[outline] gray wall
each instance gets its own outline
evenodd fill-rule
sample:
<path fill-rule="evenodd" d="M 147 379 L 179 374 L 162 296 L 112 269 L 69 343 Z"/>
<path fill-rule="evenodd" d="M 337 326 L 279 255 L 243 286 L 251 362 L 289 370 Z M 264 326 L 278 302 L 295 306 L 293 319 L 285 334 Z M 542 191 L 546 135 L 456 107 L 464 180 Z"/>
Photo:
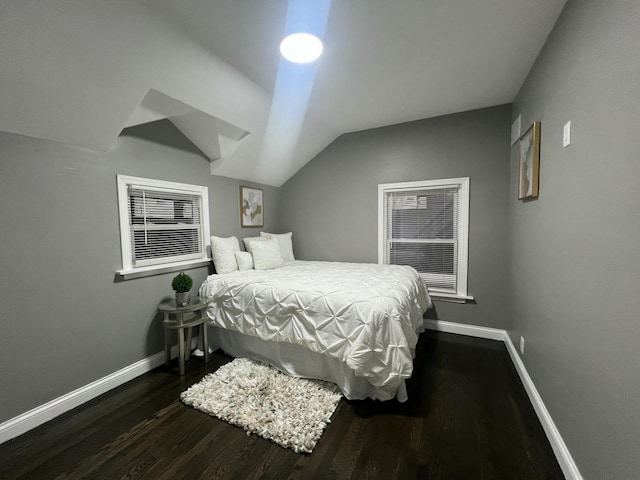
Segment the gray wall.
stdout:
<path fill-rule="evenodd" d="M 116 173 L 209 186 L 211 234 L 249 236 L 257 234 L 256 229 L 239 229 L 239 181 L 210 175 L 209 162 L 167 121 L 127 130 L 108 154 L 0 132 L 0 266 L 0 304 L 2 308 L 0 323 L 0 384 L 4 385 L 0 400 L 0 423 L 162 350 L 162 329 L 155 312 L 158 301 L 173 294 L 169 284 L 174 273 L 116 282 L 115 273 L 121 266 L 116 180 Z M 273 229 L 279 189 L 264 186 L 266 229 Z M 207 274 L 207 266 L 187 271 L 194 277 L 194 292 Z"/>
<path fill-rule="evenodd" d="M 516 200 L 517 157 L 513 150 L 511 165 L 510 221 L 513 238 L 510 259 L 513 301 L 511 337 L 515 344 L 522 334 L 526 339 L 524 362 L 584 478 L 637 479 L 640 461 L 637 449 L 640 438 L 640 384 L 638 380 L 640 324 L 639 308 L 636 302 L 640 288 L 640 213 L 640 190 L 638 183 L 640 172 L 640 2 L 620 0 L 569 1 L 514 104 L 513 115 L 522 114 L 523 126 L 541 120 L 540 199 L 524 203 Z M 572 123 L 572 146 L 562 149 L 562 127 L 569 119 Z"/>
<path fill-rule="evenodd" d="M 297 259 L 377 262 L 377 185 L 383 183 L 469 176 L 470 180 L 471 211 L 470 215 L 469 292 L 476 297 L 477 303 L 462 305 L 436 301 L 436 311 L 430 313 L 443 320 L 501 328 L 506 328 L 507 267 L 504 263 L 507 238 L 510 106 L 501 106 L 348 134 L 339 138 L 281 187 L 281 230 L 294 232 L 294 247 Z"/>

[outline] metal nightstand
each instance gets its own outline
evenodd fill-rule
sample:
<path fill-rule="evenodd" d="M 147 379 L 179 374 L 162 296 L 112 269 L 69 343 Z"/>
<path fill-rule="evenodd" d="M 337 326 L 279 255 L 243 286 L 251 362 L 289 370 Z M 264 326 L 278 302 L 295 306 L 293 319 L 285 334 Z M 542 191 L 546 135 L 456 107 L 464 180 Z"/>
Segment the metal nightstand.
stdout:
<path fill-rule="evenodd" d="M 174 299 L 161 302 L 158 306 L 158 310 L 163 313 L 164 317 L 163 324 L 165 336 L 165 364 L 169 367 L 171 358 L 171 351 L 170 330 L 177 330 L 179 353 L 178 357 L 179 361 L 179 371 L 180 375 L 184 375 L 185 363 L 189 358 L 191 351 L 192 329 L 194 327 L 200 326 L 203 345 L 205 363 L 209 362 L 209 351 L 207 333 L 206 316 L 205 311 L 208 304 L 207 300 L 197 297 L 192 299 L 186 306 L 178 306 Z M 187 328 L 187 338 L 185 339 L 185 330 Z"/>

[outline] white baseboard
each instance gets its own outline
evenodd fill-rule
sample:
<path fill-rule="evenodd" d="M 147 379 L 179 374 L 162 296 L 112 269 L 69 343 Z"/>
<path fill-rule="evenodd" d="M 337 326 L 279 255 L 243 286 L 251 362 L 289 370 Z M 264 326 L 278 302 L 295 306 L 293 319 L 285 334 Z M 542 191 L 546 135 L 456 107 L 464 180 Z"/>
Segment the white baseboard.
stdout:
<path fill-rule="evenodd" d="M 543 427 L 559 463 L 566 478 L 570 480 L 582 480 L 582 477 L 570 453 L 541 397 L 538 392 L 507 332 L 505 332 L 504 342 L 513 363 L 518 373 L 531 402 Z"/>
<path fill-rule="evenodd" d="M 128 366 L 93 382 L 33 409 L 0 424 L 0 443 L 3 443 L 24 433 L 80 405 L 157 367 L 164 363 L 164 350 Z M 171 353 L 173 359 L 178 356 L 178 347 L 174 346 Z M 192 348 L 197 347 L 198 337 L 192 338 Z"/>
<path fill-rule="evenodd" d="M 567 480 L 582 480 L 582 477 L 571 455 L 536 388 L 506 330 L 457 323 L 437 320 L 425 320 L 425 325 L 427 329 L 488 339 L 499 340 L 504 342 L 511 359 L 551 445 L 560 466 Z"/>
<path fill-rule="evenodd" d="M 425 320 L 425 325 L 427 329 L 463 335 L 488 339 L 503 341 L 506 333 L 505 330 L 458 323 L 436 320 L 429 320 Z"/>

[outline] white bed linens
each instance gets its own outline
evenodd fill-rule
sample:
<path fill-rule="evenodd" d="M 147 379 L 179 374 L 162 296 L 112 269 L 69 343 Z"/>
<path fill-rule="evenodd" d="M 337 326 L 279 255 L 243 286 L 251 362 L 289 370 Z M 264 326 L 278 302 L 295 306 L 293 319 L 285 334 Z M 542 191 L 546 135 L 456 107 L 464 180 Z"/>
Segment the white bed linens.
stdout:
<path fill-rule="evenodd" d="M 248 270 L 209 276 L 201 287 L 200 294 L 212 299 L 207 311 L 211 325 L 269 341 L 292 343 L 343 362 L 358 376 L 363 377 L 381 392 L 380 399 L 393 398 L 405 379 L 410 377 L 413 369 L 413 353 L 419 332 L 423 330 L 423 314 L 432 304 L 422 280 L 413 268 L 404 266 L 333 262 L 292 261 L 278 268 L 265 271 Z"/>

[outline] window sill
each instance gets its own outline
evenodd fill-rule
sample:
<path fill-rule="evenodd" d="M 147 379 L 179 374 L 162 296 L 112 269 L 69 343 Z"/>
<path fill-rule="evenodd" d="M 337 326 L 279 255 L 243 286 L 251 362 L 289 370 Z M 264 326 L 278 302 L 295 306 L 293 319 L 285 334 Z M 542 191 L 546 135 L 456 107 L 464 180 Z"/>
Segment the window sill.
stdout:
<path fill-rule="evenodd" d="M 191 260 L 187 261 L 169 264 L 162 264 L 125 270 L 125 269 L 118 270 L 116 273 L 118 275 L 124 280 L 150 276 L 204 266 L 208 265 L 212 260 L 208 258 L 206 259 Z"/>
<path fill-rule="evenodd" d="M 430 296 L 432 300 L 442 301 L 452 303 L 457 303 L 461 304 L 473 302 L 475 300 L 473 296 L 465 295 L 460 295 L 450 294 L 439 292 L 429 292 L 429 296 Z"/>

